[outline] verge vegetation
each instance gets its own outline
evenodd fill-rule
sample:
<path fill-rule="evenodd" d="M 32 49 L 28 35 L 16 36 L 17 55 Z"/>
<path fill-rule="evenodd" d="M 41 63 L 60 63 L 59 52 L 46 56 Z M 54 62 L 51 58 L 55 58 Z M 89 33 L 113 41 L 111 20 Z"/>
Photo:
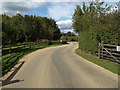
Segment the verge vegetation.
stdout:
<path fill-rule="evenodd" d="M 112 5 L 110 6 L 104 3 L 105 2 L 101 2 L 98 0 L 87 3 L 83 2 L 83 5 L 77 5 L 73 15 L 73 27 L 75 32 L 78 33 L 78 44 L 79 46 L 77 50 L 76 49 L 77 54 L 78 54 L 84 58 L 90 61 L 107 69 L 115 73 L 116 73 L 120 74 L 118 71 L 118 64 L 116 64 L 107 60 L 99 59 L 97 58 L 98 52 L 98 47 L 99 43 L 109 44 L 114 45 L 120 45 L 120 27 L 119 22 L 120 24 L 119 16 L 120 12 L 119 12 L 117 4 L 116 5 L 117 8 L 116 9 L 112 9 L 114 8 Z"/>
<path fill-rule="evenodd" d="M 91 62 L 96 64 L 112 72 L 120 75 L 120 73 L 118 69 L 119 69 L 119 65 L 116 63 L 112 62 L 108 60 L 100 59 L 97 57 L 91 54 L 90 54 L 83 52 L 82 52 L 78 49 L 77 48 L 75 52 L 77 52 L 75 53 L 82 57 L 86 59 Z"/>

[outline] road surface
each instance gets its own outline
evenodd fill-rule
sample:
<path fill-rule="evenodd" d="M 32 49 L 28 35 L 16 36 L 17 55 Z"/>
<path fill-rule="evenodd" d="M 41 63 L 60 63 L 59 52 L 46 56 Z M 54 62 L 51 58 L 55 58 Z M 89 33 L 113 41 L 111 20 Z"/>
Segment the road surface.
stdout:
<path fill-rule="evenodd" d="M 109 71 L 106 70 L 101 67 L 94 64 L 82 58 L 74 53 L 74 52 L 77 47 L 77 43 L 74 42 L 67 45 L 60 46 L 42 49 L 43 50 L 39 50 L 29 55 L 28 55 L 24 58 L 25 62 L 18 72 L 17 71 L 16 75 L 11 79 L 12 80 L 2 87 L 6 88 L 117 88 L 118 86 L 118 76 Z"/>

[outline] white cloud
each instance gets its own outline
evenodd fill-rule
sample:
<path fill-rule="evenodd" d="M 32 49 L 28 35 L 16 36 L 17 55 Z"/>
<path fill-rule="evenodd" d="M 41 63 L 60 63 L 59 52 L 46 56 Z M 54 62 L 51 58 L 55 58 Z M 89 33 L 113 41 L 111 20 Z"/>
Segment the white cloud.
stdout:
<path fill-rule="evenodd" d="M 96 1 L 94 0 L 2 0 L 2 2 L 28 2 L 26 1 L 35 2 L 85 2 Z M 101 0 L 99 1 L 112 2 L 119 2 L 119 0 Z"/>
<path fill-rule="evenodd" d="M 72 15 L 75 7 L 75 3 L 71 3 L 74 2 L 79 2 L 77 1 L 81 2 L 85 0 L 2 0 L 2 2 L 0 4 L 0 14 L 5 13 L 10 15 L 14 15 L 18 12 L 23 14 L 27 11 L 32 9 L 33 8 L 41 7 L 45 5 L 45 2 L 57 2 L 52 5 L 54 6 L 49 7 L 48 13 L 49 11 L 49 16 L 57 20 L 58 20 L 63 17 L 66 18 L 71 18 Z M 118 2 L 118 0 L 114 0 L 114 2 Z M 111 1 L 109 0 L 104 0 L 109 2 Z M 89 1 L 91 0 L 86 0 Z"/>
<path fill-rule="evenodd" d="M 48 11 L 49 17 L 51 17 L 56 20 L 60 20 L 62 18 L 71 18 L 73 13 L 74 13 L 75 5 L 77 4 L 73 3 L 64 3 L 60 2 L 62 3 L 52 3 L 54 4 L 50 7 L 49 7 Z"/>
<path fill-rule="evenodd" d="M 62 32 L 66 32 L 70 31 L 73 32 L 72 24 L 72 20 L 67 20 L 63 21 L 60 21 L 56 22 L 56 23 Z"/>
<path fill-rule="evenodd" d="M 66 33 L 70 31 L 70 32 L 74 32 L 74 30 L 72 29 L 64 29 L 60 31 Z"/>
<path fill-rule="evenodd" d="M 45 2 L 47 0 L 2 0 L 2 2 Z"/>
<path fill-rule="evenodd" d="M 59 26 L 60 29 L 67 29 L 72 28 L 72 20 L 66 20 L 64 21 L 59 21 L 55 23 Z"/>
<path fill-rule="evenodd" d="M 33 2 L 2 2 L 2 9 L 0 8 L 0 10 L 1 11 L 0 14 L 2 14 L 5 13 L 11 16 L 14 15 L 19 12 L 20 13 L 24 14 L 26 12 L 32 9 L 33 8 L 41 7 L 44 6 L 45 4 L 44 2 L 39 2 L 39 3 L 35 2 L 34 3 Z M 1 10 L 2 10 L 2 11 Z"/>

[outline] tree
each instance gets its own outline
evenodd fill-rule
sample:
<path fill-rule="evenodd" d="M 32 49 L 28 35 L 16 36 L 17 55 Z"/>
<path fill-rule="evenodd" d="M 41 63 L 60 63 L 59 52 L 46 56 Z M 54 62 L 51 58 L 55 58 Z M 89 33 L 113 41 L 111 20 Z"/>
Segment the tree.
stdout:
<path fill-rule="evenodd" d="M 103 42 L 109 44 L 119 44 L 119 39 L 120 35 L 118 33 L 119 29 L 119 25 L 118 24 L 119 20 L 118 18 L 119 14 L 118 11 L 116 11 L 110 12 L 111 6 L 105 5 L 107 6 L 103 7 L 102 6 L 104 2 L 95 1 L 97 2 L 90 2 L 89 5 L 85 5 L 85 3 L 83 3 L 82 9 L 81 6 L 77 5 L 75 11 L 73 15 L 73 27 L 76 32 L 78 32 L 79 36 L 79 40 L 78 38 L 79 44 L 79 48 L 82 50 L 89 52 L 96 53 L 98 49 L 97 50 L 98 44 L 99 42 Z"/>
<path fill-rule="evenodd" d="M 83 23 L 81 22 L 82 20 L 82 16 L 84 15 L 82 11 L 80 6 L 78 5 L 77 4 L 75 11 L 73 15 L 73 27 L 76 33 L 77 32 L 82 31 L 82 24 L 79 23 Z"/>
<path fill-rule="evenodd" d="M 2 15 L 3 20 L 2 21 L 3 30 L 2 31 L 3 44 L 5 45 L 8 44 L 15 44 L 21 42 L 32 42 L 37 41 L 41 39 L 56 40 L 60 38 L 60 31 L 56 23 L 56 21 L 50 18 L 37 16 L 27 15 L 22 16 L 21 14 L 17 14 L 17 15 L 11 17 L 6 15 Z"/>

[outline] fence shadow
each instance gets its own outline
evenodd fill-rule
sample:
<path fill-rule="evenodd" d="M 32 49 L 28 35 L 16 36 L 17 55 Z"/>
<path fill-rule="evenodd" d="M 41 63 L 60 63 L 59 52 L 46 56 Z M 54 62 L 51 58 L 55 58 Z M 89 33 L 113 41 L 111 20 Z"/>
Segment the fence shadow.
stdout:
<path fill-rule="evenodd" d="M 12 74 L 7 79 L 4 80 L 2 80 L 2 86 L 4 86 L 4 85 L 12 84 L 12 83 L 17 83 L 17 82 L 20 82 L 25 80 L 20 80 L 18 79 L 18 80 L 12 80 L 12 79 L 16 74 L 25 62 L 25 61 L 21 62 L 21 64 L 17 68 L 16 67 Z M 12 80 L 12 81 L 11 81 Z"/>
<path fill-rule="evenodd" d="M 5 83 L 1 85 L 4 86 L 10 84 L 16 83 L 24 81 L 25 80 L 16 79 L 18 80 L 15 80 L 4 82 Z"/>

